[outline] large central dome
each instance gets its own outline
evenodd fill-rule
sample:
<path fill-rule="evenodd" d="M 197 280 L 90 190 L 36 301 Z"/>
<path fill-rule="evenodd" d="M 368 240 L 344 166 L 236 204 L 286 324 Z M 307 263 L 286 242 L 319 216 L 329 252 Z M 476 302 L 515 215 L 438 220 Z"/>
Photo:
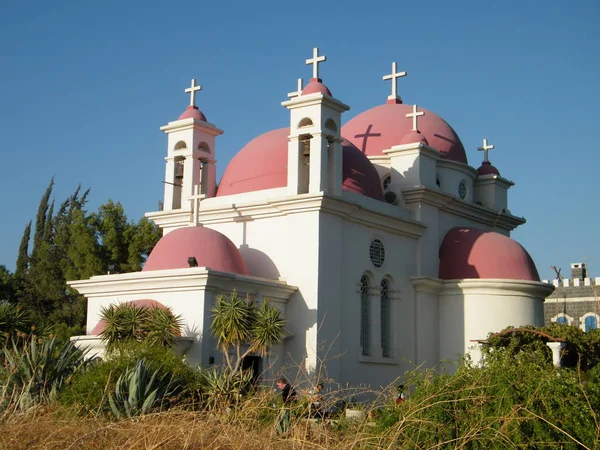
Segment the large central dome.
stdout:
<path fill-rule="evenodd" d="M 383 151 L 402 143 L 405 136 L 412 131 L 412 120 L 406 117 L 407 113 L 412 113 L 413 105 L 408 105 L 397 103 L 388 103 L 370 109 L 360 114 L 348 122 L 342 129 L 342 134 L 346 137 L 367 156 L 384 156 Z M 449 124 L 436 114 L 425 109 L 418 108 L 426 114 L 418 119 L 418 128 L 420 132 L 427 140 L 430 146 L 441 152 L 445 158 L 462 163 L 467 164 L 467 159 L 464 147 L 456 133 Z"/>
<path fill-rule="evenodd" d="M 288 144 L 289 128 L 281 128 L 263 134 L 254 139 L 235 155 L 225 170 L 218 188 L 217 196 L 224 196 L 268 189 L 285 187 L 287 182 Z M 349 141 L 343 140 L 342 144 L 343 158 L 343 189 L 379 200 L 383 200 L 382 188 L 378 173 L 370 161 Z"/>

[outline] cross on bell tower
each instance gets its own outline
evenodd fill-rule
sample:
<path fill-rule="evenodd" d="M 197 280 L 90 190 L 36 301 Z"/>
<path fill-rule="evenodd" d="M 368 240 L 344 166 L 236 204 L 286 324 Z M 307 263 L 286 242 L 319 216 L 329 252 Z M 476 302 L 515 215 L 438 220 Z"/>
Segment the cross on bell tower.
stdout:
<path fill-rule="evenodd" d="M 476 150 L 481 151 L 485 152 L 484 153 L 484 162 L 488 162 L 489 161 L 488 154 L 489 150 L 491 150 L 495 148 L 495 146 L 487 143 L 487 139 L 484 138 L 483 141 L 483 145 Z"/>
<path fill-rule="evenodd" d="M 192 79 L 191 81 L 191 85 L 188 89 L 187 87 L 184 92 L 190 94 L 190 106 L 196 106 L 195 104 L 195 100 L 196 92 L 202 90 L 202 86 L 200 85 L 196 85 L 196 79 Z"/>
<path fill-rule="evenodd" d="M 326 61 L 326 56 L 320 55 L 322 56 L 318 56 L 318 48 L 313 48 L 313 58 L 310 58 L 306 60 L 306 65 L 313 65 L 313 79 L 319 79 L 318 72 L 318 63 Z"/>
<path fill-rule="evenodd" d="M 387 103 L 402 103 L 401 97 L 397 95 L 397 79 L 403 77 L 407 76 L 407 71 L 397 72 L 397 63 L 393 61 L 392 66 L 392 73 L 387 75 L 383 76 L 383 80 L 392 80 L 392 88 L 391 95 L 387 99 Z"/>

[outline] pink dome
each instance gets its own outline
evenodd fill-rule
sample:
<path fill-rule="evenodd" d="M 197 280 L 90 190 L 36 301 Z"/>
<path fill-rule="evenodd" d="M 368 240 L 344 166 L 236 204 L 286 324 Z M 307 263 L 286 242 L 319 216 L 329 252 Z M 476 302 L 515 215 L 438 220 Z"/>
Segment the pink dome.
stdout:
<path fill-rule="evenodd" d="M 448 280 L 455 279 L 479 279 L 490 278 L 540 281 L 539 275 L 532 259 L 528 253 L 519 243 L 504 235 L 497 233 L 474 228 L 465 228 L 457 227 L 450 230 L 446 235 L 440 248 L 439 257 L 439 278 Z"/>
<path fill-rule="evenodd" d="M 422 134 L 418 131 L 411 130 L 410 132 L 405 135 L 399 143 L 400 144 L 422 143 L 423 144 L 428 145 L 428 142 L 424 135 Z"/>
<path fill-rule="evenodd" d="M 289 128 L 281 128 L 263 134 L 254 139 L 235 155 L 226 168 L 218 187 L 217 196 L 223 196 L 275 188 L 285 187 L 287 183 L 287 164 Z M 370 161 L 349 141 L 343 139 L 342 143 L 343 157 L 343 189 L 383 201 L 383 193 L 378 173 Z"/>
<path fill-rule="evenodd" d="M 484 175 L 491 174 L 500 175 L 500 174 L 497 168 L 492 165 L 489 161 L 484 161 L 480 167 L 477 170 L 478 175 Z"/>
<path fill-rule="evenodd" d="M 380 156 L 384 155 L 382 151 L 390 148 L 395 145 L 399 145 L 404 137 L 412 131 L 412 120 L 405 115 L 412 112 L 413 106 L 399 103 L 388 103 L 370 109 L 353 118 L 342 129 L 342 133 L 367 156 Z M 467 157 L 463 146 L 457 134 L 441 117 L 430 111 L 420 108 L 426 114 L 419 118 L 418 125 L 419 130 L 426 139 L 430 146 L 441 152 L 445 158 L 458 162 L 467 164 Z"/>
<path fill-rule="evenodd" d="M 217 271 L 247 275 L 248 271 L 240 252 L 232 242 L 224 235 L 212 229 L 198 226 L 194 227 L 189 226 L 174 230 L 161 238 L 150 254 L 144 266 L 143 271 L 163 270 L 189 267 L 188 258 L 194 256 L 199 267 L 207 267 Z"/>
<path fill-rule="evenodd" d="M 321 78 L 312 78 L 309 83 L 302 91 L 301 95 L 304 95 L 316 93 L 320 93 L 325 95 L 332 96 L 332 95 L 328 87 L 323 84 Z"/>
<path fill-rule="evenodd" d="M 170 309 L 158 301 L 147 299 L 143 299 L 139 300 L 136 300 L 125 303 L 135 305 L 139 307 L 143 307 L 165 309 Z M 94 335 L 98 335 L 104 330 L 106 326 L 106 322 L 104 320 L 100 320 L 92 330 L 89 334 Z"/>
<path fill-rule="evenodd" d="M 201 112 L 197 106 L 191 106 L 191 105 L 186 108 L 186 110 L 179 116 L 178 120 L 181 120 L 189 118 L 194 118 L 202 121 L 207 122 L 206 116 Z"/>

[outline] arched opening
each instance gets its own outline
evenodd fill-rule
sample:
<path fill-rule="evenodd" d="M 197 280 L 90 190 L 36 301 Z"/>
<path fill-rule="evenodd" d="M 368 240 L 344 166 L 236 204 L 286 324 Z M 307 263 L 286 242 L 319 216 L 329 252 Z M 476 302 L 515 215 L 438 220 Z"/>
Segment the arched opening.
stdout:
<path fill-rule="evenodd" d="M 298 128 L 301 128 L 313 126 L 313 123 L 311 119 L 309 118 L 303 118 L 300 122 L 299 121 Z"/>
<path fill-rule="evenodd" d="M 185 168 L 185 157 L 177 157 L 174 162 L 173 193 L 173 209 L 180 209 L 181 207 L 182 188 L 184 176 Z"/>
<path fill-rule="evenodd" d="M 589 313 L 584 314 L 581 318 L 582 326 L 582 330 L 586 332 L 586 333 L 598 328 L 599 317 L 597 314 L 589 312 L 591 313 Z"/>
<path fill-rule="evenodd" d="M 326 128 L 335 132 L 339 131 L 338 130 L 338 128 L 334 120 L 330 118 L 326 120 L 325 124 L 325 128 Z"/>
<path fill-rule="evenodd" d="M 371 332 L 370 327 L 370 313 L 369 290 L 369 278 L 365 273 L 360 280 L 360 342 L 362 354 L 364 356 L 370 356 L 370 336 Z"/>
<path fill-rule="evenodd" d="M 383 278 L 380 284 L 380 320 L 381 342 L 382 357 L 391 357 L 391 319 L 390 282 L 387 278 Z"/>
<path fill-rule="evenodd" d="M 174 150 L 179 150 L 186 149 L 187 147 L 186 143 L 183 141 L 178 141 L 175 145 Z"/>
<path fill-rule="evenodd" d="M 210 147 L 206 142 L 202 142 L 198 144 L 198 150 L 208 153 L 210 153 Z"/>

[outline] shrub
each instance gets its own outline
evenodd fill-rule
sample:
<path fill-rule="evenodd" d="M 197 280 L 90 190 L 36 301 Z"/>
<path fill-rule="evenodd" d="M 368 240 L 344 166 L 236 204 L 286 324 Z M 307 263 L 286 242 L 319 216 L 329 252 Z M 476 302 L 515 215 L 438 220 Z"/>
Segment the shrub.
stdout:
<path fill-rule="evenodd" d="M 153 347 L 143 343 L 131 343 L 119 347 L 103 361 L 96 361 L 84 372 L 77 374 L 69 385 L 60 396 L 60 401 L 64 404 L 85 413 L 93 413 L 102 414 L 111 413 L 109 401 L 109 396 L 117 391 L 117 383 L 120 377 L 136 366 L 139 361 L 143 360 L 146 369 L 152 373 L 156 372 L 156 377 L 172 387 L 159 399 L 161 409 L 173 406 L 198 405 L 203 388 L 201 384 L 202 380 L 197 371 L 189 367 L 180 356 L 168 349 Z"/>

